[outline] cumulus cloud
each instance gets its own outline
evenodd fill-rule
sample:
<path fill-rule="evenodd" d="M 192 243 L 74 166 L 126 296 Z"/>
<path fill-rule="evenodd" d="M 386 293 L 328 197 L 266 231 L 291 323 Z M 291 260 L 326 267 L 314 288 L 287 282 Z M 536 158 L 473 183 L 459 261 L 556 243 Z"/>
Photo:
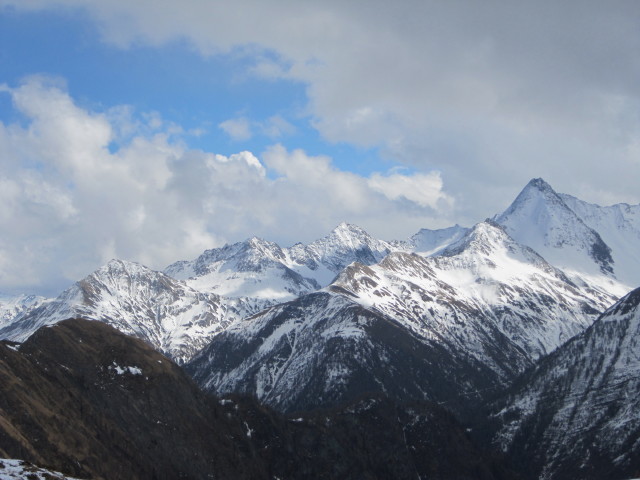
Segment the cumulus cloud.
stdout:
<path fill-rule="evenodd" d="M 449 199 L 437 174 L 375 174 L 368 178 L 336 168 L 329 157 L 311 156 L 301 150 L 290 151 L 276 144 L 258 156 L 248 150 L 227 156 L 188 148 L 175 131 L 181 131 L 155 115 L 140 114 L 125 106 L 115 106 L 103 112 L 86 110 L 78 105 L 58 80 L 33 76 L 17 87 L 3 86 L 1 94 L 10 96 L 21 121 L 13 124 L 0 123 L 0 199 L 4 208 L 0 209 L 0 290 L 35 290 L 52 295 L 114 257 L 135 260 L 157 269 L 182 258 L 193 258 L 207 248 L 257 235 L 288 245 L 298 241 L 310 241 L 325 234 L 342 220 L 354 222 L 383 237 L 407 236 L 438 218 L 442 223 L 450 211 Z M 397 192 L 401 185 L 410 186 L 402 196 Z"/>

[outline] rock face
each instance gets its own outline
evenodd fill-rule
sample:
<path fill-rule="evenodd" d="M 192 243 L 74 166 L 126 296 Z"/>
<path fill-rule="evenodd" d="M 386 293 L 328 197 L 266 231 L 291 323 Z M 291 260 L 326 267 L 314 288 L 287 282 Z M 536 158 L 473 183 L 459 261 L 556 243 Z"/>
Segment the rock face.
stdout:
<path fill-rule="evenodd" d="M 43 465 L 76 477 L 100 479 L 187 479 L 232 478 L 236 479 L 311 478 L 415 478 L 506 479 L 514 477 L 477 449 L 452 417 L 438 408 L 427 405 L 401 406 L 383 398 L 365 398 L 336 410 L 285 418 L 259 405 L 253 399 L 238 397 L 218 399 L 203 394 L 178 366 L 139 340 L 124 335 L 102 322 L 67 320 L 39 330 L 21 345 L 0 341 L 0 380 L 3 390 L 0 400 L 0 455 Z"/>
<path fill-rule="evenodd" d="M 544 359 L 518 381 L 508 396 L 494 407 L 493 424 L 495 441 L 511 458 L 514 465 L 528 465 L 523 473 L 528 478 L 546 478 L 623 479 L 640 475 L 640 331 L 640 288 L 626 296 L 609 309 L 589 328 Z"/>
<path fill-rule="evenodd" d="M 185 361 L 206 344 L 212 336 L 236 320 L 265 308 L 269 304 L 253 299 L 227 299 L 214 294 L 200 292 L 175 279 L 132 262 L 114 260 L 63 292 L 59 297 L 17 318 L 11 323 L 0 330 L 0 337 L 19 342 L 23 341 L 41 326 L 55 323 L 66 318 L 75 317 L 104 321 L 125 333 L 137 336 L 177 361 Z"/>
<path fill-rule="evenodd" d="M 302 410 L 339 404 L 366 392 L 380 392 L 397 399 L 429 400 L 442 403 L 461 415 L 469 414 L 473 406 L 505 386 L 535 361 L 590 325 L 599 313 L 614 301 L 614 297 L 596 288 L 581 290 L 560 271 L 552 267 L 533 251 L 516 243 L 496 224 L 482 222 L 437 257 L 428 258 L 406 253 L 391 253 L 378 265 L 351 264 L 323 292 L 306 295 L 239 322 L 215 337 L 210 344 L 187 365 L 187 369 L 204 389 L 218 393 L 245 392 L 282 411 Z"/>

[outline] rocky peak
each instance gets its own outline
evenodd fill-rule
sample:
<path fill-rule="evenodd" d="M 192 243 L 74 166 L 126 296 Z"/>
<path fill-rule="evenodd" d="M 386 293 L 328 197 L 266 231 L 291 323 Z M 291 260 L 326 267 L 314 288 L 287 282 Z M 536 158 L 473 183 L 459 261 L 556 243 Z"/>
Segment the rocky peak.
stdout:
<path fill-rule="evenodd" d="M 510 236 L 517 241 L 532 248 L 551 263 L 563 269 L 590 274 L 613 275 L 613 260 L 610 247 L 603 241 L 599 234 L 585 223 L 543 179 L 532 179 L 514 201 L 503 213 L 494 217 L 495 222 L 501 225 Z"/>
<path fill-rule="evenodd" d="M 464 236 L 458 241 L 452 244 L 442 252 L 442 256 L 451 256 L 458 255 L 464 252 L 471 254 L 482 254 L 487 255 L 499 248 L 504 248 L 515 243 L 508 235 L 503 227 L 492 220 L 488 219 L 477 224 L 466 232 Z"/>

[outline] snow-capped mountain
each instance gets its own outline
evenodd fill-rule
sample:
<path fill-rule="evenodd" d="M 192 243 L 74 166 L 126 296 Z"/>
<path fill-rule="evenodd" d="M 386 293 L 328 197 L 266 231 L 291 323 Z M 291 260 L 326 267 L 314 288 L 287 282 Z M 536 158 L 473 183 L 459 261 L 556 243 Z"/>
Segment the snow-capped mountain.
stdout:
<path fill-rule="evenodd" d="M 0 330 L 0 338 L 22 342 L 41 326 L 76 317 L 103 321 L 125 333 L 137 336 L 177 361 L 181 362 L 187 359 L 208 342 L 210 338 L 239 318 L 245 317 L 266 307 L 266 303 L 253 299 L 227 299 L 211 293 L 204 293 L 197 291 L 180 281 L 132 262 L 113 260 L 106 265 L 72 286 L 55 299 L 17 318 L 11 323 Z"/>
<path fill-rule="evenodd" d="M 398 244 L 394 244 L 374 238 L 360 227 L 346 223 L 342 223 L 327 236 L 308 245 L 297 244 L 287 250 L 289 256 L 298 268 L 305 266 L 314 274 L 321 285 L 325 286 L 342 270 L 351 263 L 356 262 L 369 265 L 379 262 L 390 252 L 398 249 Z"/>
<path fill-rule="evenodd" d="M 165 269 L 166 274 L 184 281 L 197 290 L 210 292 L 229 297 L 250 297 L 268 300 L 273 304 L 292 299 L 302 294 L 315 291 L 326 285 L 345 267 L 355 261 L 367 264 L 377 263 L 394 248 L 390 243 L 375 239 L 357 226 L 342 223 L 327 236 L 308 245 L 299 243 L 289 248 L 281 248 L 277 244 L 254 237 L 246 241 L 206 251 L 194 261 L 178 261 Z"/>
<path fill-rule="evenodd" d="M 409 248 L 405 249 L 423 256 L 431 256 L 439 253 L 451 244 L 456 242 L 462 238 L 469 229 L 456 224 L 452 227 L 434 230 L 426 229 L 422 229 L 417 233 L 411 237 L 408 243 Z"/>
<path fill-rule="evenodd" d="M 547 357 L 518 381 L 510 395 L 504 400 L 494 417 L 498 429 L 494 439 L 512 458 L 513 463 L 527 459 L 527 477 L 551 479 L 570 478 L 596 479 L 603 478 L 627 478 L 638 475 L 640 467 L 640 289 L 636 289 L 607 310 L 592 326 Z"/>
<path fill-rule="evenodd" d="M 608 233 L 607 237 L 620 240 L 611 246 L 602 239 L 608 225 L 606 208 L 591 208 L 585 202 L 573 201 L 571 197 L 556 193 L 547 182 L 539 178 L 531 180 L 514 201 L 503 213 L 495 216 L 494 220 L 505 228 L 506 232 L 517 241 L 532 248 L 550 263 L 559 268 L 577 281 L 586 278 L 591 282 L 598 282 L 602 287 L 619 296 L 629 291 L 634 284 L 620 283 L 624 279 L 617 276 L 618 267 L 612 246 L 638 245 L 638 230 L 616 227 L 614 231 Z M 620 257 L 619 263 L 625 263 L 627 248 L 623 248 L 616 256 Z M 628 259 L 633 262 L 638 254 L 634 254 Z M 640 283 L 640 273 L 635 276 Z M 602 228 L 602 234 L 594 228 Z M 617 207 L 607 207 L 618 211 Z M 576 207 L 577 212 L 568 205 Z M 640 262 L 634 265 L 640 267 Z"/>
<path fill-rule="evenodd" d="M 292 262 L 285 252 L 277 244 L 254 237 L 249 240 L 206 251 L 195 260 L 176 262 L 165 269 L 166 274 L 184 281 L 197 290 L 212 292 L 229 297 L 254 297 L 274 302 L 287 300 L 308 292 L 317 290 L 321 286 L 312 278 L 304 277 L 294 270 Z"/>
<path fill-rule="evenodd" d="M 596 287 L 579 289 L 573 282 L 530 249 L 515 242 L 497 224 L 482 222 L 439 256 L 427 258 L 404 252 L 389 253 L 379 264 L 368 266 L 356 263 L 347 267 L 323 293 L 308 295 L 240 322 L 216 337 L 187 367 L 205 389 L 220 393 L 239 391 L 254 394 L 263 401 L 277 408 L 291 410 L 336 404 L 370 389 L 401 398 L 448 402 L 450 407 L 458 410 L 502 387 L 536 360 L 586 328 L 616 298 Z"/>
<path fill-rule="evenodd" d="M 586 225 L 598 232 L 603 241 L 611 248 L 614 274 L 619 280 L 627 285 L 633 286 L 640 285 L 640 205 L 619 204 L 603 207 L 585 202 L 569 195 L 559 194 L 564 203 L 574 211 Z"/>
<path fill-rule="evenodd" d="M 0 328 L 12 322 L 14 318 L 23 315 L 49 301 L 50 299 L 41 296 L 31 295 L 23 295 L 13 296 L 0 294 Z"/>
<path fill-rule="evenodd" d="M 436 341 L 418 337 L 407 329 L 377 312 L 364 308 L 346 296 L 329 292 L 319 292 L 302 296 L 291 302 L 276 306 L 251 318 L 238 322 L 217 336 L 185 367 L 203 389 L 215 393 L 238 392 L 254 395 L 262 402 L 286 412 L 311 410 L 315 408 L 341 405 L 368 393 L 380 393 L 400 401 L 425 400 L 444 402 L 453 410 L 462 411 L 478 399 L 477 390 L 485 391 L 496 387 L 495 374 L 466 355 L 454 356 Z"/>
<path fill-rule="evenodd" d="M 592 323 L 596 316 L 615 301 L 615 297 L 595 286 L 580 289 L 561 271 L 553 267 L 531 249 L 517 243 L 497 224 L 486 220 L 471 228 L 465 236 L 435 257 L 425 258 L 404 253 L 393 253 L 371 269 L 347 268 L 331 287 L 344 289 L 357 296 L 356 301 L 401 322 L 421 336 L 436 336 L 446 343 L 455 343 L 462 349 L 484 361 L 492 356 L 488 352 L 497 332 L 513 343 L 514 351 L 522 351 L 529 362 L 550 352 Z M 520 369 L 522 364 L 510 362 L 507 368 Z M 501 370 L 496 363 L 492 369 Z"/>

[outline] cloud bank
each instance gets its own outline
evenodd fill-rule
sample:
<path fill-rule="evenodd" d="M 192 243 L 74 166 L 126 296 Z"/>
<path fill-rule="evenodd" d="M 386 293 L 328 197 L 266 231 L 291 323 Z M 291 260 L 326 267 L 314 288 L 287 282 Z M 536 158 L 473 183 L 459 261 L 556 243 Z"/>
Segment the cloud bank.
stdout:
<path fill-rule="evenodd" d="M 184 39 L 203 55 L 243 55 L 252 60 L 250 73 L 267 80 L 288 79 L 307 85 L 307 110 L 313 124 L 327 141 L 377 147 L 395 162 L 423 170 L 442 172 L 443 181 L 468 219 L 477 218 L 504 207 L 504 202 L 532 177 L 543 176 L 558 189 L 600 203 L 640 201 L 635 182 L 640 174 L 638 139 L 640 135 L 640 31 L 640 3 L 630 0 L 603 2 L 589 0 L 558 2 L 547 0 L 534 2 L 406 0 L 398 3 L 379 0 L 340 2 L 331 0 L 310 2 L 242 0 L 230 3 L 195 0 L 180 2 L 149 0 L 127 1 L 69 0 L 0 0 L 21 9 L 39 9 L 63 6 L 83 9 L 96 21 L 105 41 L 124 49 L 143 44 L 158 47 Z M 231 122 L 226 129 L 235 138 L 247 137 L 248 131 Z"/>
<path fill-rule="evenodd" d="M 247 151 L 227 156 L 187 148 L 180 127 L 165 123 L 158 115 L 135 112 L 127 106 L 116 106 L 104 111 L 90 111 L 78 105 L 59 80 L 35 76 L 16 86 L 0 86 L 0 95 L 9 95 L 21 121 L 0 126 L 0 201 L 4 207 L 0 210 L 0 290 L 35 290 L 53 294 L 113 257 L 134 260 L 158 269 L 178 259 L 196 257 L 202 250 L 257 235 L 287 244 L 300 240 L 309 241 L 325 234 L 342 220 L 352 221 L 380 235 L 403 233 L 409 235 L 427 223 L 441 221 L 453 212 L 453 199 L 444 192 L 439 174 L 375 174 L 367 178 L 334 167 L 330 158 L 309 156 L 302 150 L 289 151 L 277 143 L 259 155 Z"/>

